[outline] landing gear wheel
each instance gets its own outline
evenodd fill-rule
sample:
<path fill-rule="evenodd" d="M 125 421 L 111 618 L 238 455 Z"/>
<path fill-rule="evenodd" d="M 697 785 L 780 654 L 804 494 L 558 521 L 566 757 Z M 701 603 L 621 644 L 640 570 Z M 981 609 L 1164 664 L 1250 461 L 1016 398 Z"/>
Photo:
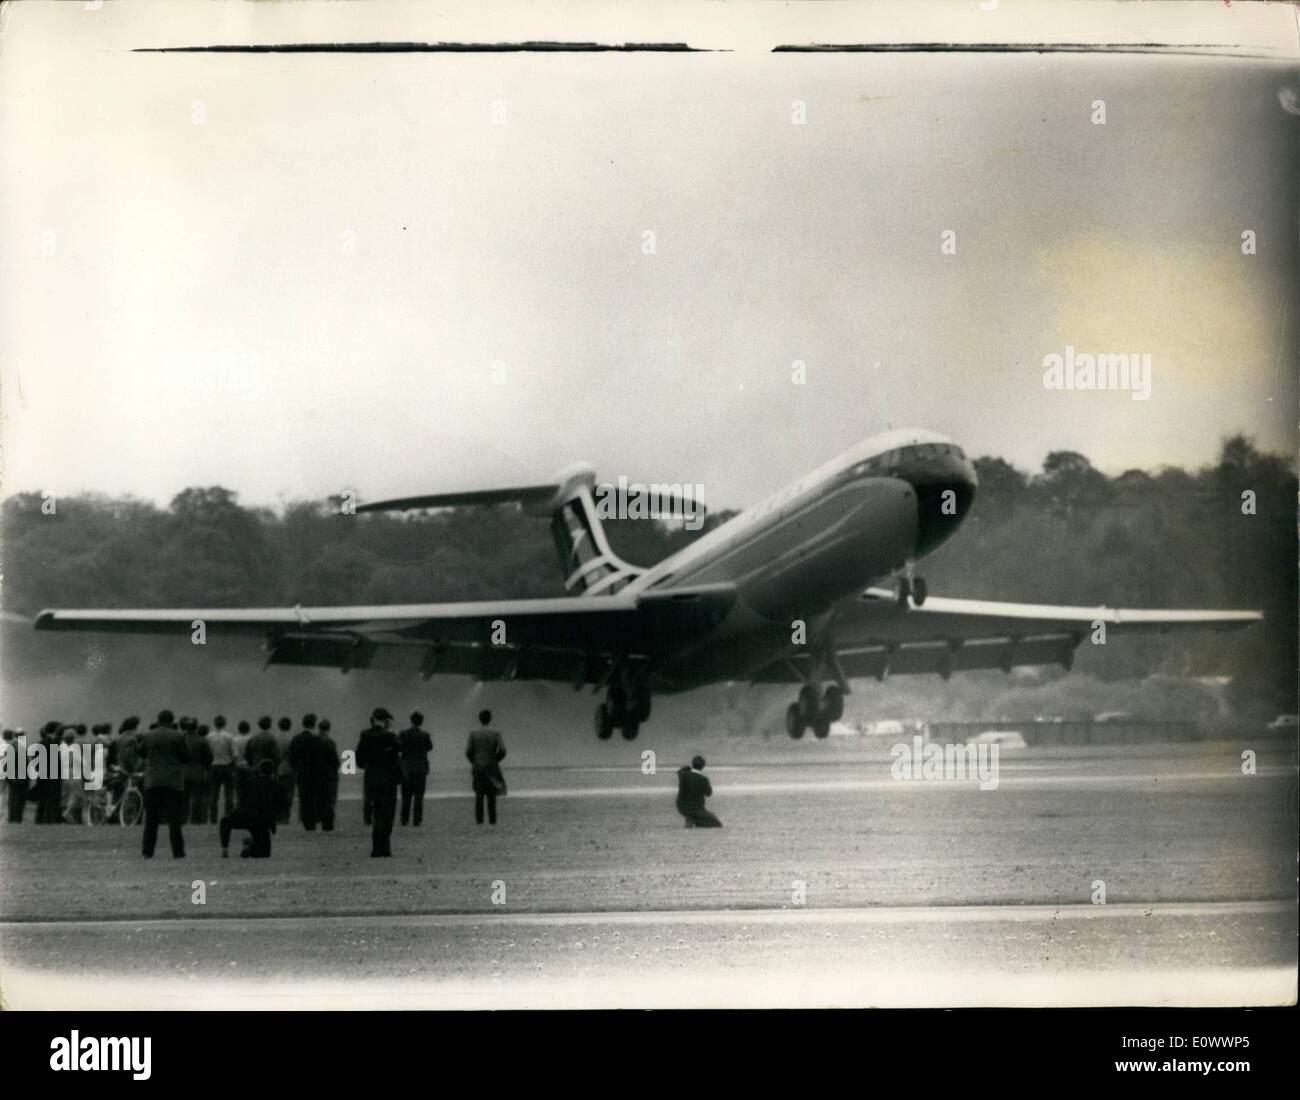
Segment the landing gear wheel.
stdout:
<path fill-rule="evenodd" d="M 622 724 L 621 729 L 622 738 L 627 741 L 631 741 L 635 740 L 639 732 L 640 722 L 635 720 L 629 719 Z"/>
<path fill-rule="evenodd" d="M 799 703 L 790 703 L 785 715 L 785 723 L 786 731 L 790 737 L 797 740 L 803 737 L 806 729 L 806 725 L 801 712 Z"/>
<path fill-rule="evenodd" d="M 912 583 L 912 593 L 913 601 L 917 607 L 924 605 L 928 591 L 926 582 L 924 578 L 916 577 Z"/>
<path fill-rule="evenodd" d="M 909 601 L 912 595 L 913 587 L 911 579 L 907 577 L 902 577 L 899 581 L 897 597 L 899 606 L 905 608 L 909 605 Z"/>
<path fill-rule="evenodd" d="M 797 704 L 801 718 L 805 725 L 810 724 L 818 717 L 820 710 L 820 704 L 818 688 L 812 684 L 805 684 L 799 692 Z"/>
<path fill-rule="evenodd" d="M 814 735 L 817 739 L 824 739 L 828 737 L 830 731 L 831 721 L 824 717 L 818 717 L 812 724 L 812 728 Z"/>
<path fill-rule="evenodd" d="M 608 703 L 603 702 L 595 709 L 595 729 L 597 737 L 601 740 L 607 740 L 611 738 L 614 728 L 613 716 Z"/>
<path fill-rule="evenodd" d="M 837 685 L 830 685 L 825 690 L 822 703 L 822 715 L 830 722 L 840 721 L 844 712 L 843 690 Z"/>

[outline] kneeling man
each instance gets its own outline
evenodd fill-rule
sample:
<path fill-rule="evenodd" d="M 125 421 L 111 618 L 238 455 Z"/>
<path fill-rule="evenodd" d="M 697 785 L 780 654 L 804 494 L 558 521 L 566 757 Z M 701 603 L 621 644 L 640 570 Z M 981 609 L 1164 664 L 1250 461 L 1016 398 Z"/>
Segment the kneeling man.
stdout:
<path fill-rule="evenodd" d="M 703 774 L 705 759 L 697 754 L 692 760 L 690 767 L 682 767 L 677 772 L 679 787 L 675 806 L 685 819 L 685 827 L 721 827 L 721 821 L 705 808 L 705 799 L 712 796 L 713 792 L 710 782 Z"/>
<path fill-rule="evenodd" d="M 221 819 L 219 826 L 222 858 L 227 858 L 231 834 L 234 829 L 247 830 L 251 836 L 245 839 L 241 856 L 247 858 L 269 858 L 271 854 L 271 836 L 276 830 L 277 821 L 284 802 L 283 788 L 276 774 L 274 761 L 263 759 L 258 763 L 256 772 L 246 780 L 239 807 Z"/>

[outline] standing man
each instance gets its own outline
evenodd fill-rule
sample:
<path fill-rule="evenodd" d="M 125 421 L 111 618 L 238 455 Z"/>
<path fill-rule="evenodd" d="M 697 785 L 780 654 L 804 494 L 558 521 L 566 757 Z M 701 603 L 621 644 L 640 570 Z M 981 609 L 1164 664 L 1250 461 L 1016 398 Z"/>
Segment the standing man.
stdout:
<path fill-rule="evenodd" d="M 400 738 L 391 730 L 392 716 L 384 707 L 378 707 L 372 712 L 370 727 L 361 734 L 357 750 L 357 764 L 365 771 L 365 786 L 370 790 L 373 827 L 371 857 L 391 857 L 391 837 L 397 805 L 398 788 L 402 781 Z"/>
<path fill-rule="evenodd" d="M 292 772 L 296 779 L 301 821 L 306 831 L 314 831 L 322 816 L 321 812 L 323 777 L 320 770 L 320 761 L 317 750 L 316 715 L 309 713 L 302 720 L 303 729 L 289 743 L 288 757 Z"/>
<path fill-rule="evenodd" d="M 96 757 L 104 763 L 103 780 L 98 790 L 93 791 L 86 789 L 84 797 L 86 804 L 83 809 L 83 815 L 90 813 L 91 803 L 101 807 L 112 792 L 115 785 L 111 778 L 111 764 L 115 755 L 115 743 L 112 722 L 103 722 L 92 727 L 91 752 L 93 761 Z"/>
<path fill-rule="evenodd" d="M 245 749 L 252 735 L 249 721 L 240 721 L 236 732 L 233 736 L 234 774 L 234 791 L 237 806 L 242 795 L 244 783 L 250 772 L 245 756 Z"/>
<path fill-rule="evenodd" d="M 292 740 L 292 720 L 286 716 L 279 719 L 277 740 L 279 755 L 277 775 L 283 789 L 280 805 L 279 824 L 288 824 L 291 818 L 296 783 L 294 769 L 290 759 L 289 746 Z"/>
<path fill-rule="evenodd" d="M 184 735 L 175 727 L 173 714 L 169 709 L 159 712 L 157 724 L 141 738 L 140 750 L 145 764 L 144 789 L 145 817 L 142 850 L 145 859 L 153 857 L 160 822 L 166 820 L 173 857 L 182 859 L 185 855 L 182 827 L 185 817 L 185 775 L 189 756 Z"/>
<path fill-rule="evenodd" d="M 237 730 L 232 736 L 235 752 L 236 761 L 242 760 L 243 756 L 243 751 L 252 735 L 249 721 L 241 720 L 238 724 Z"/>
<path fill-rule="evenodd" d="M 3 751 L 8 760 L 8 776 L 6 784 L 8 802 L 7 809 L 7 822 L 14 824 L 22 823 L 27 798 L 28 782 L 26 775 L 26 738 L 22 728 L 15 730 L 3 730 Z M 23 779 L 18 778 L 20 757 L 22 762 Z"/>
<path fill-rule="evenodd" d="M 500 763 L 506 756 L 506 750 L 500 733 L 490 727 L 492 715 L 489 709 L 479 712 L 480 727 L 469 734 L 466 750 L 466 758 L 471 762 L 475 797 L 475 819 L 480 826 L 484 821 L 484 804 L 486 800 L 489 823 L 495 825 L 497 820 L 496 803 L 498 795 L 506 795 L 507 789 Z"/>
<path fill-rule="evenodd" d="M 279 744 L 272 730 L 272 720 L 269 715 L 262 715 L 257 722 L 258 729 L 248 740 L 245 746 L 242 758 L 244 766 L 244 778 L 248 779 L 258 773 L 261 760 L 271 760 L 273 774 L 277 773 L 280 760 Z"/>
<path fill-rule="evenodd" d="M 103 759 L 107 763 L 113 751 L 114 742 L 112 722 L 103 722 L 93 729 L 92 744 L 98 747 Z"/>
<path fill-rule="evenodd" d="M 213 719 L 213 729 L 206 740 L 211 754 L 210 790 L 208 816 L 210 823 L 219 823 L 219 807 L 223 789 L 225 793 L 224 813 L 228 815 L 233 811 L 235 800 L 235 737 L 226 727 L 226 719 L 222 714 Z"/>
<path fill-rule="evenodd" d="M 110 758 L 110 763 L 115 764 L 129 775 L 139 773 L 142 763 L 139 748 L 142 735 L 139 731 L 139 717 L 130 716 L 123 720 L 119 728 L 118 738 L 114 744 L 114 752 Z"/>
<path fill-rule="evenodd" d="M 52 720 L 42 729 L 41 738 L 48 770 L 44 776 L 37 780 L 36 787 L 37 812 L 36 817 L 37 823 L 52 824 L 62 822 L 61 811 L 62 784 L 56 773 L 52 774 L 59 751 L 61 723 Z"/>
<path fill-rule="evenodd" d="M 265 715 L 258 719 L 258 731 L 249 738 L 245 746 L 243 755 L 245 763 L 256 773 L 261 759 L 269 759 L 277 769 L 280 757 L 278 742 L 271 730 L 272 719 Z"/>
<path fill-rule="evenodd" d="M 373 801 L 374 797 L 372 776 L 368 771 L 364 771 L 364 764 L 363 769 L 363 824 L 370 827 L 373 822 Z M 378 707 L 376 711 L 384 709 Z M 363 740 L 365 735 L 363 731 Z"/>
<path fill-rule="evenodd" d="M 192 719 L 190 724 L 183 734 L 188 754 L 186 769 L 185 792 L 189 824 L 204 824 L 208 821 L 210 774 L 212 763 L 212 753 L 207 741 L 209 729 L 206 724 L 201 725 Z"/>
<path fill-rule="evenodd" d="M 683 766 L 677 772 L 679 787 L 675 806 L 685 819 L 685 827 L 721 827 L 722 823 L 717 817 L 705 808 L 705 799 L 713 794 L 711 783 L 703 774 L 705 759 L 700 755 L 695 755 L 689 767 Z"/>
<path fill-rule="evenodd" d="M 322 781 L 322 810 L 321 823 L 324 831 L 333 831 L 339 781 L 339 771 L 341 760 L 337 746 L 330 734 L 331 724 L 328 719 L 322 719 L 319 724 L 319 736 L 317 744 L 317 759 Z"/>
<path fill-rule="evenodd" d="M 84 810 L 84 783 L 81 770 L 72 763 L 74 757 L 80 757 L 80 764 L 86 763 L 85 748 L 90 743 L 85 725 L 64 727 L 59 752 L 61 791 L 60 816 L 65 823 L 81 824 Z"/>
<path fill-rule="evenodd" d="M 423 727 L 423 715 L 417 711 L 410 715 L 411 726 L 399 734 L 403 777 L 401 788 L 401 804 L 400 819 L 403 827 L 410 823 L 418 828 L 422 823 L 424 794 L 427 779 L 430 769 L 428 757 L 434 747 L 431 736 Z"/>

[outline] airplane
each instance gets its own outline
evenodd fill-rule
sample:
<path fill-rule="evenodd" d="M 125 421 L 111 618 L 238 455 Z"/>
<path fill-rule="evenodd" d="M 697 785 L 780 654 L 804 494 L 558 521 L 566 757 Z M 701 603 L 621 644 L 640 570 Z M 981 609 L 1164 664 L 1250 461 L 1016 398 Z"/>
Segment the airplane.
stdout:
<path fill-rule="evenodd" d="M 1134 610 L 931 597 L 914 564 L 954 535 L 971 510 L 977 491 L 976 468 L 952 440 L 931 431 L 907 429 L 870 437 L 648 569 L 619 560 L 609 546 L 596 503 L 596 476 L 589 464 L 575 463 L 546 484 L 402 498 L 359 504 L 356 513 L 514 503 L 530 514 L 548 516 L 565 577 L 565 597 L 429 604 L 241 609 L 43 610 L 34 619 L 35 630 L 189 634 L 201 619 L 209 633 L 266 634 L 267 665 L 411 669 L 427 679 L 436 674 L 472 675 L 481 681 L 547 680 L 604 693 L 594 715 L 597 737 L 633 740 L 650 716 L 653 697 L 726 681 L 798 685 L 784 718 L 789 736 L 826 738 L 843 711 L 851 680 L 933 672 L 946 679 L 958 671 L 1052 664 L 1071 669 L 1076 647 L 1102 623 L 1110 634 L 1242 628 L 1263 618 L 1255 611 Z"/>

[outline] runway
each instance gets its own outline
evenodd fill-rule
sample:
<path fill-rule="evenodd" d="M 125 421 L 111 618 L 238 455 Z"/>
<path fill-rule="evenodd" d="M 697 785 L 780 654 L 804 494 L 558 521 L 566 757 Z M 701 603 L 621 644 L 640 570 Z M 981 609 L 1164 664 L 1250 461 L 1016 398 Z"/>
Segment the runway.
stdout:
<path fill-rule="evenodd" d="M 137 834 L 115 827 L 9 827 L 0 834 L 0 983 L 7 1003 L 269 1007 L 295 1003 L 446 1007 L 749 1004 L 1277 1003 L 1293 996 L 1296 960 L 1294 763 L 1287 754 L 1260 755 L 1256 775 L 1242 775 L 1239 750 L 1223 746 L 1176 746 L 1144 752 L 1005 753 L 997 790 L 969 782 L 890 780 L 888 757 L 729 762 L 719 751 L 713 805 L 726 824 L 722 830 L 684 830 L 672 808 L 673 772 L 640 773 L 639 746 L 619 746 L 627 764 L 515 771 L 497 829 L 475 826 L 454 774 L 439 778 L 421 830 L 397 828 L 392 860 L 371 860 L 357 802 L 344 800 L 333 835 L 282 826 L 271 861 L 221 860 L 210 828 L 189 827 L 187 859 L 139 859 Z"/>
<path fill-rule="evenodd" d="M 5 985 L 12 1003 L 70 998 L 87 1007 L 370 1007 L 512 1008 L 875 1005 L 1107 1003 L 1251 1004 L 1286 1000 L 1294 986 L 1293 950 L 1295 907 L 1288 902 L 1163 905 L 760 910 L 747 912 L 523 913 L 129 922 L 129 931 L 117 922 L 7 926 L 4 939 L 25 962 Z M 119 949 L 124 935 L 132 944 L 132 969 L 54 977 L 39 966 L 72 948 L 92 954 Z M 258 961 L 243 957 L 251 942 L 293 980 L 265 981 Z M 1117 940 L 1126 943 L 1127 967 L 1112 958 Z M 1242 966 L 1263 944 L 1270 945 L 1261 959 Z M 168 973 L 158 975 L 157 959 L 170 959 Z"/>

